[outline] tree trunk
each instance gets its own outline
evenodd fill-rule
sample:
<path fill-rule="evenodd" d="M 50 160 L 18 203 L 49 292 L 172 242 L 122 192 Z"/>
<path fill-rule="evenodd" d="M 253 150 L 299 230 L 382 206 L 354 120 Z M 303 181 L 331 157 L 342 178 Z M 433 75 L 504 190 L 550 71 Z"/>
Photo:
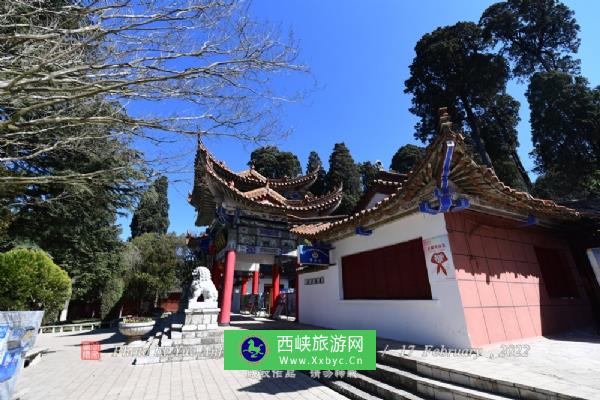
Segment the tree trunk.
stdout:
<path fill-rule="evenodd" d="M 465 109 L 467 116 L 467 120 L 471 129 L 471 137 L 476 146 L 482 162 L 490 168 L 494 168 L 493 167 L 491 160 L 486 150 L 485 145 L 481 137 L 477 119 L 471 108 L 470 104 L 465 97 L 461 97 L 461 100 Z"/>
<path fill-rule="evenodd" d="M 516 150 L 512 150 L 512 157 L 516 164 L 517 168 L 521 175 L 526 186 L 528 191 L 530 191 L 532 187 L 532 183 L 529 176 L 520 159 L 520 158 L 517 153 Z"/>
<path fill-rule="evenodd" d="M 516 169 L 521 176 L 524 185 L 528 193 L 532 187 L 532 183 L 527 172 L 522 163 L 518 154 L 517 153 L 516 148 L 511 148 L 510 153 L 510 157 L 513 161 Z M 506 131 L 507 127 L 502 124 L 500 127 Z"/>

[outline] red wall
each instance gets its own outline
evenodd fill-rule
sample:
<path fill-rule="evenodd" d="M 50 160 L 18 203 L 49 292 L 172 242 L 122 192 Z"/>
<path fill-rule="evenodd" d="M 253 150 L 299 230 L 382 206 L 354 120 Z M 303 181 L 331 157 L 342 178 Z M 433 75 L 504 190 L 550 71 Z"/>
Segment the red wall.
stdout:
<path fill-rule="evenodd" d="M 342 257 L 342 283 L 344 299 L 432 299 L 431 289 L 427 273 L 422 240 L 418 239 L 353 254 Z"/>
<path fill-rule="evenodd" d="M 179 309 L 179 305 L 181 298 L 181 293 L 170 293 L 166 299 L 161 300 L 159 307 L 163 308 L 164 312 L 177 312 Z"/>
<path fill-rule="evenodd" d="M 136 315 L 141 312 L 142 315 L 151 315 L 153 311 L 153 303 L 148 301 L 142 303 L 142 311 L 138 310 L 139 305 L 136 301 L 126 300 L 123 302 L 122 315 Z M 163 309 L 163 312 L 178 312 L 179 308 L 179 304 L 181 299 L 181 293 L 170 293 L 167 298 L 160 299 L 158 303 L 158 307 Z"/>
<path fill-rule="evenodd" d="M 472 346 L 476 346 L 548 334 L 593 325 L 592 317 L 588 299 L 582 287 L 582 283 L 566 240 L 558 233 L 535 226 L 523 227 L 517 222 L 506 219 L 468 211 L 445 214 L 460 293 Z M 547 293 L 533 246 L 555 249 L 562 252 L 577 286 L 578 298 L 562 299 L 549 297 Z"/>

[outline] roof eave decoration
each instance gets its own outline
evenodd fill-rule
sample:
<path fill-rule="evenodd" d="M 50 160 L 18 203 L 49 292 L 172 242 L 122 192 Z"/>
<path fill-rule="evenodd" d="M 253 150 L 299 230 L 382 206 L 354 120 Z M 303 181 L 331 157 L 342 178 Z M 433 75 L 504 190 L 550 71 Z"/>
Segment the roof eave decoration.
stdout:
<path fill-rule="evenodd" d="M 445 146 L 446 147 L 441 176 L 441 186 L 434 189 L 434 196 L 438 199 L 439 206 L 435 209 L 428 201 L 424 201 L 419 204 L 419 208 L 421 212 L 434 215 L 451 211 L 458 211 L 463 210 L 469 207 L 469 200 L 463 197 L 454 200 L 452 191 L 448 183 L 448 176 L 450 171 L 450 167 L 455 144 L 453 140 L 447 140 Z"/>
<path fill-rule="evenodd" d="M 231 205 L 276 215 L 301 218 L 309 218 L 314 219 L 332 214 L 341 202 L 343 195 L 341 186 L 322 196 L 315 197 L 308 193 L 303 199 L 293 200 L 289 199 L 282 194 L 288 191 L 296 191 L 299 187 L 309 187 L 318 178 L 318 170 L 306 175 L 293 178 L 273 179 L 265 178 L 252 168 L 237 174 L 226 167 L 224 163 L 214 158 L 200 140 L 196 160 L 194 186 L 192 193 L 188 196 L 188 200 L 197 210 L 196 225 L 208 225 L 215 217 L 215 212 L 218 206 L 225 202 Z"/>
<path fill-rule="evenodd" d="M 342 199 L 343 193 L 341 187 L 323 196 L 308 199 L 299 201 L 288 200 L 283 196 L 268 187 L 265 187 L 247 192 L 243 192 L 236 187 L 234 181 L 226 182 L 216 173 L 212 167 L 211 163 L 206 163 L 205 177 L 212 192 L 220 193 L 224 199 L 233 204 L 269 213 L 284 214 L 288 214 L 301 217 L 305 216 L 324 215 L 328 215 L 338 207 Z"/>
<path fill-rule="evenodd" d="M 215 158 L 208 150 L 200 140 L 198 146 L 198 150 L 204 159 L 203 162 L 212 164 L 216 174 L 223 178 L 226 181 L 233 181 L 238 188 L 245 190 L 250 190 L 259 188 L 268 184 L 270 188 L 280 191 L 301 190 L 309 187 L 316 182 L 318 175 L 318 170 L 313 171 L 308 174 L 294 177 L 278 178 L 266 178 L 252 167 L 251 169 L 236 173 L 229 168 L 221 161 Z"/>
<path fill-rule="evenodd" d="M 370 228 L 421 210 L 441 212 L 463 209 L 470 204 L 469 208 L 522 221 L 529 219 L 532 215 L 549 223 L 545 225 L 559 225 L 566 221 L 579 220 L 581 216 L 579 212 L 571 208 L 556 204 L 554 201 L 535 198 L 528 193 L 515 190 L 502 183 L 491 168 L 477 164 L 465 146 L 463 137 L 459 134 L 452 132 L 446 109 L 440 109 L 440 134 L 427 148 L 425 155 L 421 161 L 408 175 L 406 179 L 396 191 L 369 209 L 361 210 L 346 218 L 333 222 L 299 225 L 291 230 L 302 237 L 325 240 L 332 240 L 354 234 L 356 227 Z M 431 203 L 425 201 L 433 198 L 444 203 L 434 207 Z M 455 199 L 452 194 L 463 196 Z"/>

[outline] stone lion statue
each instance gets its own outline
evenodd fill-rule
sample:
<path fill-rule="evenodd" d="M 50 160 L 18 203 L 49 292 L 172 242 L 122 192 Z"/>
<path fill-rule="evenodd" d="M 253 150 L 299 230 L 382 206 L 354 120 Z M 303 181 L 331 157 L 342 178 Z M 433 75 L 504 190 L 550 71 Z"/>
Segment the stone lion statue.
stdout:
<path fill-rule="evenodd" d="M 211 279 L 211 275 L 208 268 L 202 266 L 194 269 L 192 273 L 193 280 L 190 288 L 189 303 L 188 308 L 216 308 L 217 304 L 218 292 L 214 284 Z M 198 299 L 202 295 L 204 302 L 199 302 Z"/>

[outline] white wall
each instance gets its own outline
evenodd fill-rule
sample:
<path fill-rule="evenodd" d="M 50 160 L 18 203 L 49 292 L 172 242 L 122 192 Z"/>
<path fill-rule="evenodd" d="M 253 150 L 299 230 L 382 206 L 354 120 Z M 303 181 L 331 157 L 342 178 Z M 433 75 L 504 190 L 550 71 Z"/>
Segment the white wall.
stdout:
<path fill-rule="evenodd" d="M 421 237 L 425 239 L 447 234 L 444 216 L 416 213 L 374 229 L 371 236 L 353 236 L 334 242 L 331 257 L 336 264 L 324 271 L 302 274 L 300 285 L 300 322 L 325 327 L 343 329 L 377 329 L 377 336 L 419 344 L 444 345 L 465 348 L 470 346 L 465 319 L 457 283 L 454 273 L 449 273 L 449 277 L 437 276 L 435 268 L 428 267 L 433 300 L 343 300 L 343 294 L 340 257 L 415 239 Z M 305 285 L 305 279 L 324 276 L 324 284 Z M 450 253 L 448 266 L 453 265 Z M 365 269 L 365 274 L 371 273 Z"/>

